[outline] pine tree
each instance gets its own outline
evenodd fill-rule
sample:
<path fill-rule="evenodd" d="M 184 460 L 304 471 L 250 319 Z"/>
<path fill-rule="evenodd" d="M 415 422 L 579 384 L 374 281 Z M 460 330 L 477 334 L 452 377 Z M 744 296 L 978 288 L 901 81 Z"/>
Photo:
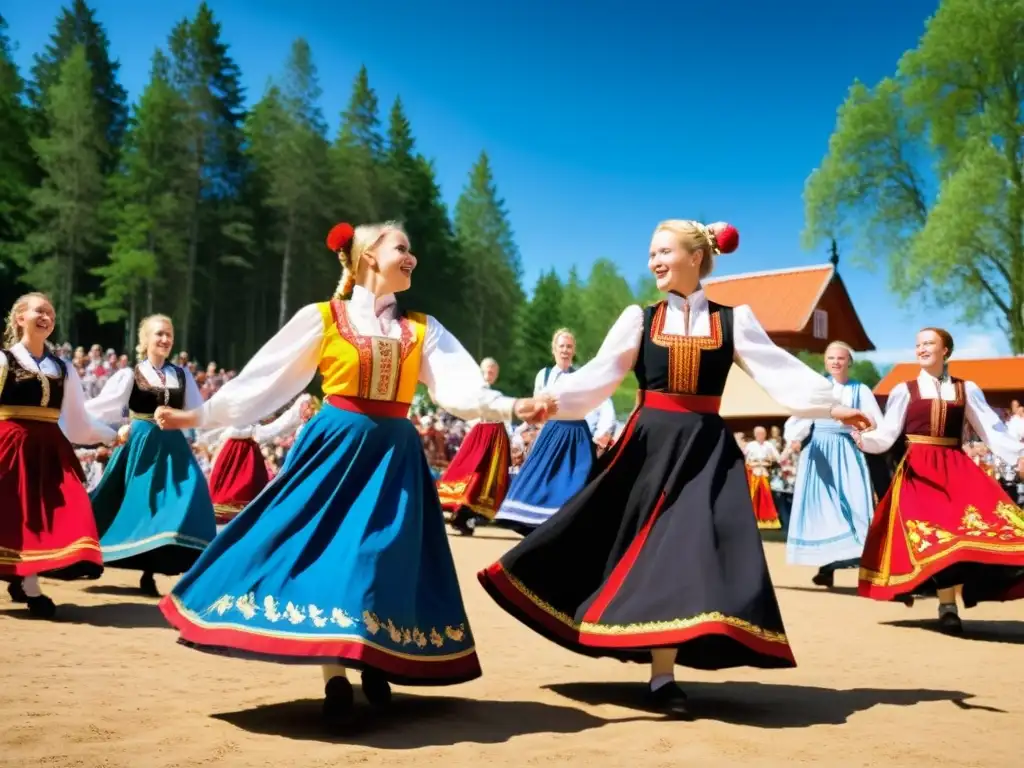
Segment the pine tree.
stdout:
<path fill-rule="evenodd" d="M 442 200 L 432 163 L 415 151 L 415 141 L 400 99 L 396 99 L 390 112 L 387 147 L 380 177 L 381 185 L 382 217 L 402 221 L 419 261 L 411 290 L 402 297 L 402 304 L 431 315 L 450 328 L 459 322 L 463 288 L 461 265 L 447 210 Z"/>
<path fill-rule="evenodd" d="M 195 329 L 204 329 L 204 343 L 198 351 L 208 357 L 215 354 L 215 332 L 220 308 L 237 307 L 237 300 L 226 293 L 227 286 L 239 279 L 239 271 L 250 267 L 251 223 L 241 200 L 246 181 L 241 128 L 244 98 L 239 71 L 221 37 L 221 30 L 207 2 L 202 2 L 194 19 L 181 21 L 173 30 L 169 41 L 172 82 L 187 106 L 184 121 L 188 156 L 182 181 L 187 207 L 183 224 L 187 234 L 186 258 L 179 297 L 177 338 L 187 350 L 192 344 Z M 226 314 L 221 327 L 230 334 L 231 312 Z M 197 303 L 203 306 L 201 318 L 193 316 Z"/>
<path fill-rule="evenodd" d="M 64 61 L 59 81 L 47 91 L 45 115 L 50 131 L 47 137 L 34 139 L 33 146 L 44 174 L 43 184 L 32 193 L 32 213 L 35 226 L 28 238 L 25 251 L 26 282 L 51 293 L 55 300 L 59 333 L 70 334 L 75 309 L 73 302 L 77 280 L 101 239 L 100 207 L 104 189 L 101 161 L 107 148 L 96 113 L 90 70 L 85 46 L 78 45 Z"/>
<path fill-rule="evenodd" d="M 593 265 L 586 284 L 583 296 L 583 331 L 577 337 L 577 353 L 584 360 L 591 358 L 598 351 L 609 329 L 624 308 L 635 302 L 633 293 L 627 281 L 622 277 L 614 263 L 607 259 L 598 259 Z"/>
<path fill-rule="evenodd" d="M 478 358 L 498 355 L 503 350 L 512 349 L 514 320 L 525 299 L 521 286 L 520 258 L 503 200 L 499 197 L 487 154 L 482 153 L 470 173 L 469 180 L 456 205 L 455 218 L 455 231 L 460 250 L 466 282 L 466 295 L 464 303 L 463 341 L 468 350 Z"/>
<path fill-rule="evenodd" d="M 381 135 L 377 96 L 369 83 L 368 73 L 364 65 L 357 74 L 348 107 L 342 113 L 339 133 L 331 151 L 332 172 L 337 184 L 336 196 L 339 219 L 344 218 L 356 224 L 375 222 L 382 218 L 382 211 L 388 201 L 383 193 L 380 167 L 384 159 L 384 141 Z"/>
<path fill-rule="evenodd" d="M 8 306 L 15 298 L 14 294 L 20 290 L 16 284 L 19 273 L 11 246 L 23 238 L 30 226 L 29 213 L 31 189 L 37 181 L 38 171 L 30 142 L 29 129 L 29 114 L 22 101 L 25 85 L 13 60 L 13 47 L 7 34 L 7 22 L 0 15 L 0 134 L 3 138 L 0 142 L 0 286 L 0 306 Z"/>
<path fill-rule="evenodd" d="M 571 328 L 577 337 L 588 337 L 587 317 L 584 311 L 585 301 L 585 286 L 580 278 L 577 268 L 574 264 L 570 269 L 568 277 L 562 291 L 562 303 L 560 311 L 561 324 Z"/>
<path fill-rule="evenodd" d="M 307 274 L 324 255 L 322 240 L 329 214 L 325 201 L 329 200 L 328 147 L 325 135 L 326 129 L 319 104 L 321 93 L 308 42 L 300 39 L 294 42 L 284 76 L 279 85 L 271 87 L 254 109 L 247 124 L 248 151 L 267 191 L 266 204 L 273 216 L 274 244 L 280 258 L 278 308 L 278 326 L 286 323 L 290 307 L 294 305 L 292 279 L 298 266 Z"/>
<path fill-rule="evenodd" d="M 103 280 L 100 294 L 90 302 L 102 323 L 126 320 L 126 347 L 131 348 L 130 338 L 136 327 L 140 311 L 154 313 L 157 295 L 182 268 L 184 247 L 182 179 L 186 156 L 184 125 L 185 104 L 170 82 L 169 60 L 158 51 L 153 58 L 150 80 L 134 109 L 125 137 L 120 173 L 111 183 L 116 209 L 113 246 L 107 264 L 93 271 Z"/>
<path fill-rule="evenodd" d="M 105 29 L 95 18 L 95 11 L 83 0 L 73 0 L 70 8 L 63 8 L 44 53 L 35 55 L 28 91 L 28 95 L 36 113 L 41 134 L 46 135 L 53 128 L 46 114 L 47 92 L 59 81 L 64 63 L 76 46 L 84 46 L 91 74 L 96 120 L 105 141 L 102 169 L 107 174 L 114 169 L 128 116 L 127 93 L 118 81 L 119 62 L 110 57 L 109 42 Z"/>
<path fill-rule="evenodd" d="M 524 304 L 525 311 L 520 312 L 516 330 L 514 368 L 507 379 L 516 392 L 531 392 L 536 371 L 552 364 L 551 342 L 554 332 L 561 327 L 571 327 L 566 321 L 563 312 L 565 297 L 563 286 L 554 269 L 539 276 L 531 299 L 528 304 Z"/>

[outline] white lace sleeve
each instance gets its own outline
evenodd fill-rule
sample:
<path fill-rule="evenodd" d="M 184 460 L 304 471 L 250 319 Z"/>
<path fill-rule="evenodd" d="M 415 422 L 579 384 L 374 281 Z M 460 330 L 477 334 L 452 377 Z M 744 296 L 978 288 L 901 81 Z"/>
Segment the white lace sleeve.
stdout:
<path fill-rule="evenodd" d="M 74 444 L 81 445 L 107 444 L 113 441 L 116 436 L 116 431 L 92 417 L 85 407 L 85 399 L 81 381 L 73 365 L 65 364 L 66 372 L 59 424 L 69 441 Z"/>
<path fill-rule="evenodd" d="M 886 410 L 884 416 L 874 429 L 861 432 L 860 439 L 862 450 L 868 453 L 879 454 L 884 453 L 890 449 L 903 432 L 906 414 L 910 401 L 909 391 L 905 383 L 900 383 L 893 388 L 888 397 Z"/>
<path fill-rule="evenodd" d="M 990 450 L 1005 463 L 1015 465 L 1024 454 L 1024 445 L 1011 434 L 1003 422 L 987 403 L 984 393 L 974 382 L 965 381 L 966 409 L 966 418 Z"/>
<path fill-rule="evenodd" d="M 124 368 L 117 371 L 106 383 L 103 388 L 97 396 L 85 402 L 85 407 L 91 417 L 103 423 L 112 424 L 121 422 L 133 388 L 134 378 L 134 368 Z"/>

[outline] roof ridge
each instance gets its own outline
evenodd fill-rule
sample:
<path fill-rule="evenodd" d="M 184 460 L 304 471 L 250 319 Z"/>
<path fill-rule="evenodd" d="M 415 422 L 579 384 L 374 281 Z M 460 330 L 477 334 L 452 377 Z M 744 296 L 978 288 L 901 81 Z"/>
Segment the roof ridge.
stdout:
<path fill-rule="evenodd" d="M 778 269 L 739 273 L 739 274 L 708 278 L 703 281 L 705 285 L 735 280 L 764 277 L 779 276 L 788 274 L 817 271 L 822 270 L 834 273 L 836 268 L 830 264 L 819 264 L 806 266 L 777 268 Z"/>

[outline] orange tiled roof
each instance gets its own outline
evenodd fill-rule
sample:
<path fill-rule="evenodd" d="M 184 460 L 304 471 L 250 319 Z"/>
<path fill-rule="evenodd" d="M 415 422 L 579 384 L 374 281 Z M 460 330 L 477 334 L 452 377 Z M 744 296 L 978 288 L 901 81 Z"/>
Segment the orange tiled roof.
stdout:
<path fill-rule="evenodd" d="M 763 327 L 769 332 L 798 332 L 804 329 L 834 274 L 834 267 L 830 264 L 750 273 L 704 280 L 706 294 L 710 300 L 729 306 L 748 304 Z"/>
<path fill-rule="evenodd" d="M 1006 357 L 1006 358 L 951 360 L 949 364 L 949 371 L 952 376 L 972 381 L 984 391 L 1020 391 L 1024 394 L 1024 357 Z M 881 396 L 887 396 L 897 384 L 914 379 L 918 375 L 919 367 L 916 363 L 899 363 L 894 366 L 874 388 L 874 394 Z"/>

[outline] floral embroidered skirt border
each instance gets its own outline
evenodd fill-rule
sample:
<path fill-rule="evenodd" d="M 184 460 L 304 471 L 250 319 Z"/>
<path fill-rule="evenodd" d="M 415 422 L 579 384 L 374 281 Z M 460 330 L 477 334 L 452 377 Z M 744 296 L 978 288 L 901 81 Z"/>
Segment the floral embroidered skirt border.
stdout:
<path fill-rule="evenodd" d="M 230 521 L 266 487 L 269 482 L 269 474 L 258 443 L 251 439 L 230 439 L 225 441 L 219 452 L 210 475 L 209 486 L 217 523 L 223 525 Z"/>
<path fill-rule="evenodd" d="M 191 569 L 161 603 L 163 614 L 179 630 L 182 643 L 207 652 L 284 663 L 334 664 L 378 670 L 393 682 L 408 685 L 447 685 L 476 679 L 481 673 L 451 554 L 437 494 L 415 427 L 405 418 L 370 417 L 327 405 L 304 427 L 274 482 L 224 528 Z"/>
<path fill-rule="evenodd" d="M 83 483 L 83 472 L 73 448 L 57 424 L 38 421 L 0 420 L 0 579 L 41 574 L 61 579 L 98 578 L 104 570 L 97 531 L 88 495 Z"/>
<path fill-rule="evenodd" d="M 460 447 L 454 459 L 437 483 L 442 508 L 453 514 L 464 506 L 489 519 L 493 519 L 507 492 L 509 483 L 510 441 L 504 424 L 483 422 L 473 427 Z"/>
<path fill-rule="evenodd" d="M 738 667 L 784 668 L 796 666 L 773 589 L 751 503 L 743 457 L 723 420 L 716 415 L 660 411 L 644 407 L 634 413 L 613 449 L 601 457 L 593 479 L 556 514 L 494 564 L 477 574 L 483 586 L 501 607 L 542 636 L 581 655 L 644 663 L 651 660 L 650 648 L 675 647 L 679 665 L 710 670 Z"/>
<path fill-rule="evenodd" d="M 982 601 L 999 601 L 1024 598 L 1024 512 L 1010 501 L 1000 486 L 983 472 L 958 448 L 912 443 L 896 471 L 891 486 L 876 509 L 861 561 L 859 595 L 885 601 L 906 594 L 930 595 L 940 588 L 963 585 L 963 601 L 968 607 Z"/>

